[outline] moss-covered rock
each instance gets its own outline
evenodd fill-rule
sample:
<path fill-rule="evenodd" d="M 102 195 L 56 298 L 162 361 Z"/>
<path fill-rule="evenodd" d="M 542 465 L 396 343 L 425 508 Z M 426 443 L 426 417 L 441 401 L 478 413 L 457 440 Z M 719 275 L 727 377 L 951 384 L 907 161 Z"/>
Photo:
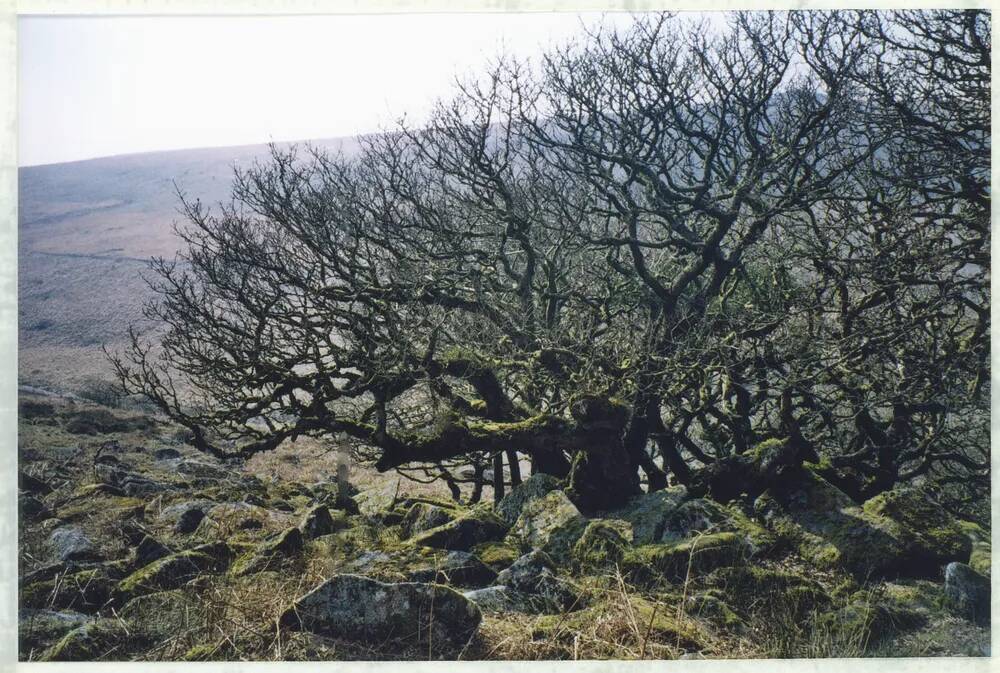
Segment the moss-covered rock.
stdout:
<path fill-rule="evenodd" d="M 662 541 L 666 521 L 688 497 L 687 489 L 681 485 L 636 496 L 624 507 L 612 512 L 608 516 L 626 521 L 633 527 L 635 544 L 654 544 Z"/>
<path fill-rule="evenodd" d="M 729 532 L 704 535 L 676 544 L 664 544 L 642 545 L 628 549 L 622 559 L 621 566 L 633 583 L 647 585 L 663 581 L 670 582 L 683 581 L 687 576 L 707 573 L 717 567 L 734 564 L 744 557 L 748 547 L 742 536 Z"/>
<path fill-rule="evenodd" d="M 991 539 L 990 532 L 975 522 L 959 520 L 957 524 L 971 544 L 971 551 L 968 561 L 968 565 L 985 577 L 991 577 Z"/>
<path fill-rule="evenodd" d="M 885 492 L 864 503 L 863 510 L 867 514 L 886 519 L 898 524 L 894 532 L 904 545 L 903 571 L 911 574 L 936 576 L 941 566 L 952 561 L 963 561 L 969 558 L 973 545 L 956 520 L 939 505 L 933 502 L 928 494 L 917 488 L 907 488 Z"/>
<path fill-rule="evenodd" d="M 921 504 L 914 504 L 911 511 L 903 506 L 913 501 L 911 495 L 877 497 L 865 507 L 858 507 L 844 494 L 807 468 L 803 468 L 789 482 L 774 487 L 771 492 L 774 504 L 765 515 L 770 531 L 790 543 L 802 558 L 823 570 L 845 570 L 861 581 L 896 576 L 932 576 L 939 573 L 940 561 L 963 549 L 954 529 Z M 930 516 L 928 532 L 917 532 L 913 527 L 917 510 Z"/>
<path fill-rule="evenodd" d="M 953 562 L 946 567 L 944 591 L 946 599 L 946 603 L 957 615 L 981 625 L 988 625 L 990 620 L 990 610 L 991 584 L 988 578 L 978 573 L 969 566 L 963 563 Z"/>
<path fill-rule="evenodd" d="M 712 640 L 711 635 L 692 620 L 678 617 L 675 611 L 664 608 L 636 595 L 630 595 L 627 609 L 641 627 L 644 639 L 647 635 L 650 642 L 665 642 L 689 651 L 699 651 L 707 647 Z M 538 617 L 532 625 L 531 636 L 533 640 L 551 640 L 561 638 L 573 638 L 580 632 L 591 632 L 593 625 L 606 621 L 608 613 L 623 608 L 618 604 L 597 603 L 578 611 L 563 615 L 549 615 Z"/>
<path fill-rule="evenodd" d="M 116 581 L 100 568 L 94 568 L 63 575 L 59 575 L 51 579 L 30 584 L 20 590 L 20 603 L 22 607 L 33 608 L 53 608 L 63 610 L 74 610 L 86 613 L 92 613 L 97 611 L 108 602 L 116 585 Z"/>
<path fill-rule="evenodd" d="M 745 622 L 737 613 L 733 611 L 715 589 L 697 594 L 688 598 L 685 608 L 688 614 L 708 621 L 718 628 L 730 633 L 743 635 L 747 629 Z"/>
<path fill-rule="evenodd" d="M 580 609 L 585 606 L 584 598 L 574 585 L 558 575 L 556 565 L 551 557 L 543 551 L 536 550 L 521 557 L 496 577 L 497 584 L 531 597 L 530 602 L 534 611 L 559 613 Z"/>
<path fill-rule="evenodd" d="M 308 510 L 303 516 L 299 528 L 304 538 L 311 539 L 332 533 L 348 527 L 347 516 L 342 512 L 338 512 L 336 519 L 326 505 L 316 505 Z"/>
<path fill-rule="evenodd" d="M 566 562 L 572 548 L 586 527 L 587 521 L 563 491 L 556 490 L 529 501 L 523 507 L 520 515 L 510 530 L 509 536 L 512 542 L 524 549 L 543 549 L 557 559 Z"/>
<path fill-rule="evenodd" d="M 589 522 L 572 549 L 572 558 L 574 567 L 583 571 L 592 571 L 616 565 L 621 561 L 632 540 L 632 526 L 625 521 L 610 519 L 597 519 Z"/>
<path fill-rule="evenodd" d="M 45 609 L 37 609 L 23 608 L 18 611 L 18 647 L 22 658 L 37 659 L 41 650 L 47 648 L 69 632 L 87 623 L 90 618 L 86 615 L 73 611 L 60 611 Z"/>
<path fill-rule="evenodd" d="M 43 654 L 41 661 L 93 661 L 106 656 L 113 651 L 120 648 L 123 642 L 129 640 L 129 634 L 123 625 L 116 620 L 103 619 L 88 623 L 71 631 Z"/>
<path fill-rule="evenodd" d="M 407 580 L 414 582 L 430 582 L 459 587 L 483 587 L 493 582 L 497 577 L 497 573 L 473 554 L 461 551 L 449 551 L 420 566 L 414 567 L 407 572 Z"/>
<path fill-rule="evenodd" d="M 715 569 L 701 583 L 745 619 L 749 620 L 754 614 L 768 621 L 771 615 L 794 621 L 804 620 L 817 611 L 826 610 L 833 602 L 823 585 L 802 572 L 797 572 L 789 568 L 762 567 L 746 564 Z"/>
<path fill-rule="evenodd" d="M 134 572 L 119 583 L 114 593 L 115 603 L 123 604 L 135 596 L 178 588 L 201 574 L 223 572 L 232 558 L 232 551 L 225 543 L 209 543 L 162 558 Z"/>
<path fill-rule="evenodd" d="M 300 555 L 304 547 L 304 541 L 301 531 L 297 528 L 289 528 L 277 535 L 274 539 L 253 547 L 236 558 L 229 570 L 230 574 L 234 576 L 242 576 L 274 569 L 290 559 Z"/>
<path fill-rule="evenodd" d="M 196 620 L 201 611 L 198 597 L 191 592 L 183 589 L 168 590 L 139 596 L 127 602 L 117 613 L 128 625 L 131 630 L 142 633 L 154 642 L 160 642 L 176 634 L 185 632 L 197 624 Z"/>
<path fill-rule="evenodd" d="M 497 504 L 496 513 L 510 525 L 514 525 L 526 504 L 560 488 L 562 484 L 561 480 L 551 475 L 540 473 L 536 473 L 517 486 Z"/>
<path fill-rule="evenodd" d="M 414 502 L 400 520 L 400 525 L 403 537 L 410 537 L 444 525 L 454 520 L 457 515 L 451 508 L 446 508 L 424 502 Z"/>
<path fill-rule="evenodd" d="M 382 644 L 388 641 L 400 641 L 430 647 L 437 656 L 464 646 L 478 629 L 482 617 L 479 607 L 451 588 L 433 584 L 403 583 L 388 584 L 356 575 L 335 575 L 298 600 L 278 621 L 283 628 L 308 631 L 335 638 Z"/>
<path fill-rule="evenodd" d="M 481 561 L 494 570 L 498 572 L 503 570 L 510 566 L 521 554 L 518 548 L 504 541 L 498 542 L 487 542 L 473 547 L 472 551 Z"/>
<path fill-rule="evenodd" d="M 505 522 L 487 509 L 481 507 L 470 510 L 451 522 L 416 535 L 412 539 L 413 544 L 441 549 L 468 551 L 478 544 L 502 539 L 507 533 L 508 527 Z"/>

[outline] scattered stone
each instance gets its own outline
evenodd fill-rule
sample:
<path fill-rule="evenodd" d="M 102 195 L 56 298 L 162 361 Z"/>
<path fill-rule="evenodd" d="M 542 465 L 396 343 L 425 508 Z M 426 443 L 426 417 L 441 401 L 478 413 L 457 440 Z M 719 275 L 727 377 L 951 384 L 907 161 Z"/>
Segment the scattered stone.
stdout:
<path fill-rule="evenodd" d="M 95 466 L 95 474 L 101 482 L 117 489 L 124 495 L 133 496 L 147 496 L 173 489 L 173 486 L 153 480 L 143 475 L 123 469 L 113 465 L 99 464 Z"/>
<path fill-rule="evenodd" d="M 729 516 L 724 506 L 710 500 L 702 498 L 696 498 L 683 501 L 675 510 L 667 512 L 663 520 L 663 528 L 657 541 L 664 543 L 676 543 L 692 537 L 698 533 L 707 531 L 716 532 L 721 532 L 726 529 Z"/>
<path fill-rule="evenodd" d="M 863 510 L 866 514 L 884 518 L 897 524 L 892 531 L 904 546 L 903 572 L 907 574 L 930 576 L 936 576 L 941 566 L 952 561 L 963 561 L 969 559 L 972 549 L 972 542 L 953 517 L 924 490 L 910 487 L 885 492 L 864 503 Z"/>
<path fill-rule="evenodd" d="M 957 615 L 981 625 L 987 625 L 990 621 L 990 607 L 991 591 L 990 580 L 978 573 L 966 564 L 955 562 L 947 564 L 945 571 L 945 593 L 949 606 Z"/>
<path fill-rule="evenodd" d="M 164 461 L 178 459 L 182 456 L 178 450 L 171 448 L 162 448 L 155 451 L 154 455 L 154 459 L 158 461 Z"/>
<path fill-rule="evenodd" d="M 182 519 L 188 518 L 190 523 L 197 514 L 188 514 L 192 511 L 197 511 L 201 513 L 202 517 L 217 504 L 209 500 L 200 499 L 180 502 L 163 508 L 156 517 L 157 521 L 168 525 L 175 531 L 180 532 L 181 523 Z"/>
<path fill-rule="evenodd" d="M 170 555 L 171 550 L 151 536 L 145 535 L 136 547 L 134 551 L 133 559 L 134 567 L 141 568 L 153 562 Z"/>
<path fill-rule="evenodd" d="M 633 534 L 631 525 L 622 520 L 604 519 L 597 519 L 589 522 L 583 533 L 572 549 L 572 557 L 575 566 L 582 570 L 595 570 L 618 564 L 623 557 L 627 548 L 631 545 Z"/>
<path fill-rule="evenodd" d="M 500 585 L 463 592 L 463 596 L 477 604 L 481 610 L 492 612 L 516 612 L 535 613 L 534 607 L 529 596 Z"/>
<path fill-rule="evenodd" d="M 456 515 L 442 507 L 422 502 L 416 502 L 409 509 L 403 517 L 400 523 L 402 531 L 401 537 L 406 538 L 446 524 L 454 520 Z"/>
<path fill-rule="evenodd" d="M 300 554 L 305 546 L 301 531 L 297 528 L 289 528 L 278 535 L 274 540 L 258 545 L 243 554 L 233 562 L 230 573 L 235 576 L 243 576 L 271 569 Z"/>
<path fill-rule="evenodd" d="M 179 473 L 195 477 L 214 479 L 220 479 L 229 476 L 230 472 L 223 467 L 202 461 L 187 459 L 181 459 L 173 466 Z"/>
<path fill-rule="evenodd" d="M 536 473 L 512 489 L 510 493 L 499 502 L 496 508 L 496 513 L 510 525 L 514 525 L 526 504 L 560 488 L 561 481 L 554 476 L 542 473 Z"/>
<path fill-rule="evenodd" d="M 48 541 L 50 547 L 53 551 L 56 558 L 62 561 L 79 560 L 91 560 L 99 558 L 93 543 L 80 527 L 74 526 L 66 526 L 57 529 L 49 536 Z"/>
<path fill-rule="evenodd" d="M 499 542 L 489 542 L 474 546 L 472 552 L 485 564 L 497 572 L 502 571 L 514 563 L 521 555 L 520 549 L 505 541 Z"/>
<path fill-rule="evenodd" d="M 203 509 L 197 507 L 193 507 L 182 512 L 178 518 L 173 530 L 179 534 L 189 534 L 195 531 L 205 517 L 205 513 Z"/>
<path fill-rule="evenodd" d="M 115 591 L 114 597 L 117 604 L 124 604 L 128 600 L 140 595 L 178 588 L 201 574 L 223 572 L 226 568 L 233 553 L 225 543 L 210 543 L 164 557 L 134 572 L 119 583 Z"/>
<path fill-rule="evenodd" d="M 405 583 L 388 584 L 357 575 L 336 575 L 301 598 L 280 618 L 280 624 L 288 629 L 309 631 L 321 635 L 379 644 L 390 641 L 429 643 L 439 655 L 465 645 L 475 633 L 481 621 L 481 613 L 476 604 L 450 588 L 435 584 Z"/>
<path fill-rule="evenodd" d="M 49 646 L 70 631 L 83 625 L 90 619 L 87 615 L 73 611 L 58 611 L 46 609 L 35 609 L 26 608 L 18 610 L 18 648 L 22 658 L 37 659 L 38 655 L 32 656 L 32 652 Z"/>
<path fill-rule="evenodd" d="M 413 582 L 431 582 L 462 587 L 480 587 L 491 584 L 497 577 L 497 573 L 472 554 L 461 551 L 450 551 L 441 559 L 431 566 L 410 571 L 409 580 Z"/>
<path fill-rule="evenodd" d="M 387 552 L 369 550 L 362 553 L 349 564 L 350 569 L 359 573 L 367 573 L 380 564 L 392 561 L 392 557 Z"/>
<path fill-rule="evenodd" d="M 48 608 L 72 610 L 89 613 L 96 612 L 108 602 L 116 582 L 101 568 L 92 568 L 84 570 L 74 571 L 68 569 L 68 574 L 60 574 L 46 580 L 27 584 L 20 592 L 19 597 L 21 606 L 31 608 Z"/>
<path fill-rule="evenodd" d="M 61 574 L 68 574 L 81 568 L 80 564 L 72 562 L 53 562 L 40 567 L 34 570 L 19 576 L 19 586 L 25 586 L 37 582 L 45 581 Z"/>
<path fill-rule="evenodd" d="M 397 493 L 396 489 L 388 488 L 360 491 L 354 498 L 355 503 L 358 505 L 360 513 L 366 516 L 374 516 L 381 511 L 389 509 L 395 505 Z"/>
<path fill-rule="evenodd" d="M 486 509 L 480 508 L 469 511 L 453 521 L 414 536 L 411 541 L 416 545 L 451 550 L 468 551 L 475 545 L 490 541 L 501 540 L 509 529 L 504 521 Z"/>
<path fill-rule="evenodd" d="M 118 611 L 118 615 L 128 624 L 130 629 L 138 631 L 155 642 L 160 642 L 190 628 L 196 623 L 199 598 L 183 588 L 144 595 L 130 600 Z"/>
<path fill-rule="evenodd" d="M 26 521 L 39 521 L 53 516 L 48 509 L 37 497 L 26 493 L 19 493 L 18 498 L 18 514 Z"/>
<path fill-rule="evenodd" d="M 903 504 L 913 504 L 912 493 L 900 497 L 888 494 L 872 499 L 863 507 L 858 507 L 843 493 L 811 471 L 804 468 L 789 479 L 774 486 L 770 495 L 780 508 L 772 507 L 768 525 L 775 534 L 789 542 L 803 559 L 823 570 L 845 570 L 861 581 L 878 578 L 911 577 L 935 577 L 945 561 L 966 558 L 971 546 L 966 537 L 955 533 L 936 514 L 927 520 L 926 530 L 917 532 L 906 522 L 911 516 L 901 514 Z"/>
<path fill-rule="evenodd" d="M 676 486 L 639 495 L 634 498 L 624 507 L 610 514 L 614 518 L 625 520 L 632 525 L 635 544 L 654 544 L 662 541 L 668 520 L 687 498 L 688 494 L 685 486 Z"/>
<path fill-rule="evenodd" d="M 326 505 L 317 505 L 304 514 L 300 527 L 303 535 L 306 539 L 311 539 L 332 533 L 347 527 L 347 523 L 343 518 L 343 514 L 335 520 L 330 511 Z"/>
<path fill-rule="evenodd" d="M 681 543 L 644 545 L 627 549 L 620 565 L 632 582 L 642 585 L 649 585 L 664 581 L 671 583 L 685 580 L 690 575 L 704 574 L 716 568 L 735 564 L 747 554 L 747 543 L 741 535 L 728 532 L 700 536 Z"/>
<path fill-rule="evenodd" d="M 45 495 L 51 493 L 53 489 L 49 484 L 25 472 L 18 470 L 18 489 L 33 495 Z"/>
<path fill-rule="evenodd" d="M 103 619 L 90 622 L 69 632 L 58 642 L 43 654 L 41 661 L 93 661 L 105 656 L 110 652 L 120 647 L 121 643 L 129 637 L 127 630 L 118 620 Z"/>
<path fill-rule="evenodd" d="M 560 559 L 566 558 L 586 527 L 588 521 L 562 491 L 556 490 L 527 502 L 522 509 L 520 515 L 510 531 L 510 537 L 525 548 L 541 549 Z"/>
<path fill-rule="evenodd" d="M 534 551 L 523 556 L 497 576 L 497 583 L 519 592 L 536 597 L 535 606 L 539 612 L 561 612 L 584 608 L 582 599 L 569 583 L 557 577 L 554 563 L 551 557 L 542 551 Z"/>

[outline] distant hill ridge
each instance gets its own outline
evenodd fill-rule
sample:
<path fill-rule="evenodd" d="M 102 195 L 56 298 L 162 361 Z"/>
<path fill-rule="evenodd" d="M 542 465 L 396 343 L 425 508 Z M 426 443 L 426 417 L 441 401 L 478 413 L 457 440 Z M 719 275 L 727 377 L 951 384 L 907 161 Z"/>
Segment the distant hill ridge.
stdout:
<path fill-rule="evenodd" d="M 180 248 L 172 226 L 181 219 L 175 185 L 188 195 L 210 204 L 229 199 L 234 168 L 268 158 L 268 144 L 259 144 L 130 154 L 19 168 L 18 216 L 19 232 L 19 383 L 62 392 L 74 392 L 82 380 L 109 376 L 100 344 L 115 346 L 124 340 L 128 324 L 141 320 L 141 307 L 152 295 L 142 276 L 146 269 L 145 261 L 154 256 L 172 257 Z M 356 137 L 274 143 L 280 147 L 306 143 L 332 151 L 355 152 L 359 145 Z"/>

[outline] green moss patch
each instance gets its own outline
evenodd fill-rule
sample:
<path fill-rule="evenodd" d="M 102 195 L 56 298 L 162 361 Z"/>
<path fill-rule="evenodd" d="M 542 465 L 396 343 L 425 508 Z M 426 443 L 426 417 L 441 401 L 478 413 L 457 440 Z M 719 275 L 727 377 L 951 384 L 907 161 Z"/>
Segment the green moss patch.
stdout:
<path fill-rule="evenodd" d="M 638 584 L 654 584 L 662 581 L 671 582 L 684 581 L 688 576 L 706 573 L 715 568 L 736 563 L 744 556 L 747 550 L 745 540 L 738 534 L 726 532 L 700 536 L 684 542 L 672 545 L 644 545 L 628 549 L 622 559 L 621 565 L 632 581 Z"/>

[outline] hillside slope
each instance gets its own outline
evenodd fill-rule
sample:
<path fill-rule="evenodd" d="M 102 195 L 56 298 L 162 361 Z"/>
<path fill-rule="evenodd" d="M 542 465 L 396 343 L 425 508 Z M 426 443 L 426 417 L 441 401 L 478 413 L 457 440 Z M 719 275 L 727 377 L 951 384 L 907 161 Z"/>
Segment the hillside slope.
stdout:
<path fill-rule="evenodd" d="M 141 277 L 151 256 L 173 257 L 179 245 L 171 227 L 180 219 L 176 188 L 209 204 L 225 200 L 230 192 L 234 166 L 247 166 L 268 157 L 266 144 L 128 155 L 19 169 L 19 257 L 18 280 L 19 312 L 19 383 L 72 393 L 90 379 L 107 377 L 108 369 L 99 345 L 120 343 L 127 325 L 141 319 L 141 306 L 151 295 Z M 332 151 L 355 152 L 358 145 L 356 138 L 310 141 L 317 146 Z"/>

